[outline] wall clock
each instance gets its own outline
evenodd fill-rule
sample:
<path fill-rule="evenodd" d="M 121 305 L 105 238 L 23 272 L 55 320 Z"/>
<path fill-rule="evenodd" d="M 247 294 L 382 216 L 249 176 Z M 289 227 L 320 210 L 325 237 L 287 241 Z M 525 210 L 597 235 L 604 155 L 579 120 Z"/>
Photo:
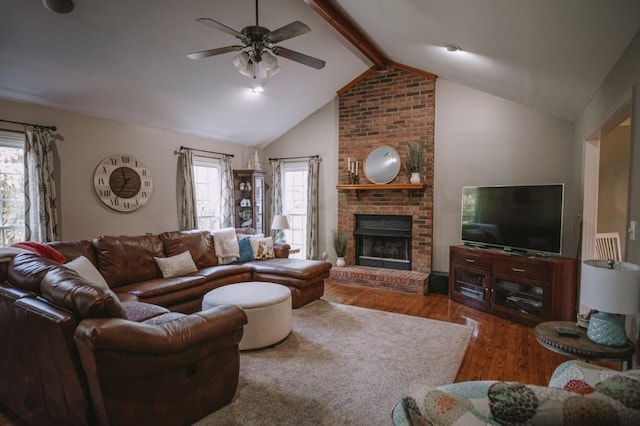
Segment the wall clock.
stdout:
<path fill-rule="evenodd" d="M 140 160 L 125 154 L 117 154 L 105 158 L 98 165 L 94 174 L 93 184 L 97 195 L 104 204 L 114 210 L 122 212 L 130 212 L 139 208 L 147 202 L 151 195 L 153 188 L 153 179 L 151 173 Z"/>

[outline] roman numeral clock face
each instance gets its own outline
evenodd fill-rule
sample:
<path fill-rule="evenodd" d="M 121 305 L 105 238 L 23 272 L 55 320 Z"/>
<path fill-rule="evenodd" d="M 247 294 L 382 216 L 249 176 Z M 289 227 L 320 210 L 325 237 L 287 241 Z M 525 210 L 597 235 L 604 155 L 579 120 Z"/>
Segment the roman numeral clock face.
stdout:
<path fill-rule="evenodd" d="M 94 188 L 101 201 L 111 209 L 122 212 L 131 212 L 145 204 L 150 197 L 153 189 L 153 179 L 151 173 L 142 162 L 131 156 L 124 154 L 118 154 L 106 158 L 99 163 L 94 174 Z"/>

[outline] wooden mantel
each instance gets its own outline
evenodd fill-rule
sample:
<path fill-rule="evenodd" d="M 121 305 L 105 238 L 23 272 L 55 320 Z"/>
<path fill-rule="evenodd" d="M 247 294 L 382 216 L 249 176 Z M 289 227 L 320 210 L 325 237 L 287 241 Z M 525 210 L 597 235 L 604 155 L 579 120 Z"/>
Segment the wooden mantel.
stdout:
<path fill-rule="evenodd" d="M 370 184 L 339 184 L 335 186 L 339 190 L 355 190 L 358 198 L 361 191 L 373 191 L 396 190 L 408 191 L 409 197 L 411 199 L 413 191 L 418 191 L 426 189 L 427 183 L 415 183 L 417 184 L 408 183 Z"/>

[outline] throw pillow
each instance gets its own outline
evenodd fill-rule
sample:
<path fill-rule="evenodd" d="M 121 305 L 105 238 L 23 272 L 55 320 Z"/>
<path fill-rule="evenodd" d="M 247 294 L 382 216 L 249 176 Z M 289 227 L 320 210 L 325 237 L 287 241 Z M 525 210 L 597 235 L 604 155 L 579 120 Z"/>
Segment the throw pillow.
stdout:
<path fill-rule="evenodd" d="M 250 238 L 238 238 L 240 256 L 237 262 L 240 263 L 248 262 L 254 259 L 253 251 L 251 245 Z"/>
<path fill-rule="evenodd" d="M 83 278 L 87 281 L 94 284 L 98 287 L 104 290 L 108 290 L 110 288 L 104 278 L 92 263 L 84 256 L 80 256 L 67 263 L 64 266 L 75 271 Z"/>
<path fill-rule="evenodd" d="M 251 249 L 252 247 L 253 255 L 254 259 L 259 260 L 274 258 L 273 242 L 272 238 L 268 237 L 266 238 L 254 238 L 250 239 Z"/>
<path fill-rule="evenodd" d="M 160 269 L 164 278 L 167 278 L 181 276 L 197 271 L 197 268 L 193 260 L 189 251 L 188 250 L 180 254 L 173 256 L 164 258 L 154 257 L 154 258 Z"/>

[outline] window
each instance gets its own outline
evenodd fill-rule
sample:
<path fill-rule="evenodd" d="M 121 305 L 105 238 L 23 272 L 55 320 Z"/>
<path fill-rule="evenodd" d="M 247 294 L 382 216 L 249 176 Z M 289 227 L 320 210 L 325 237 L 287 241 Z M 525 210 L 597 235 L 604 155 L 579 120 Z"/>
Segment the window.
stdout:
<path fill-rule="evenodd" d="M 292 254 L 290 257 L 299 258 L 306 258 L 306 239 L 307 233 L 306 229 L 307 221 L 307 180 L 308 168 L 306 163 L 285 163 L 282 167 L 282 178 L 283 214 L 287 216 L 290 224 L 290 229 L 284 231 L 285 239 L 292 249 L 300 249 L 299 253 Z"/>
<path fill-rule="evenodd" d="M 194 158 L 194 174 L 196 201 L 196 208 L 198 221 L 197 225 L 198 229 L 214 230 L 221 228 L 221 168 L 218 160 L 202 157 Z"/>
<path fill-rule="evenodd" d="M 0 247 L 5 247 L 24 240 L 25 233 L 24 208 L 24 164 L 23 159 L 24 147 L 23 136 L 17 133 L 5 132 L 0 131 Z"/>

